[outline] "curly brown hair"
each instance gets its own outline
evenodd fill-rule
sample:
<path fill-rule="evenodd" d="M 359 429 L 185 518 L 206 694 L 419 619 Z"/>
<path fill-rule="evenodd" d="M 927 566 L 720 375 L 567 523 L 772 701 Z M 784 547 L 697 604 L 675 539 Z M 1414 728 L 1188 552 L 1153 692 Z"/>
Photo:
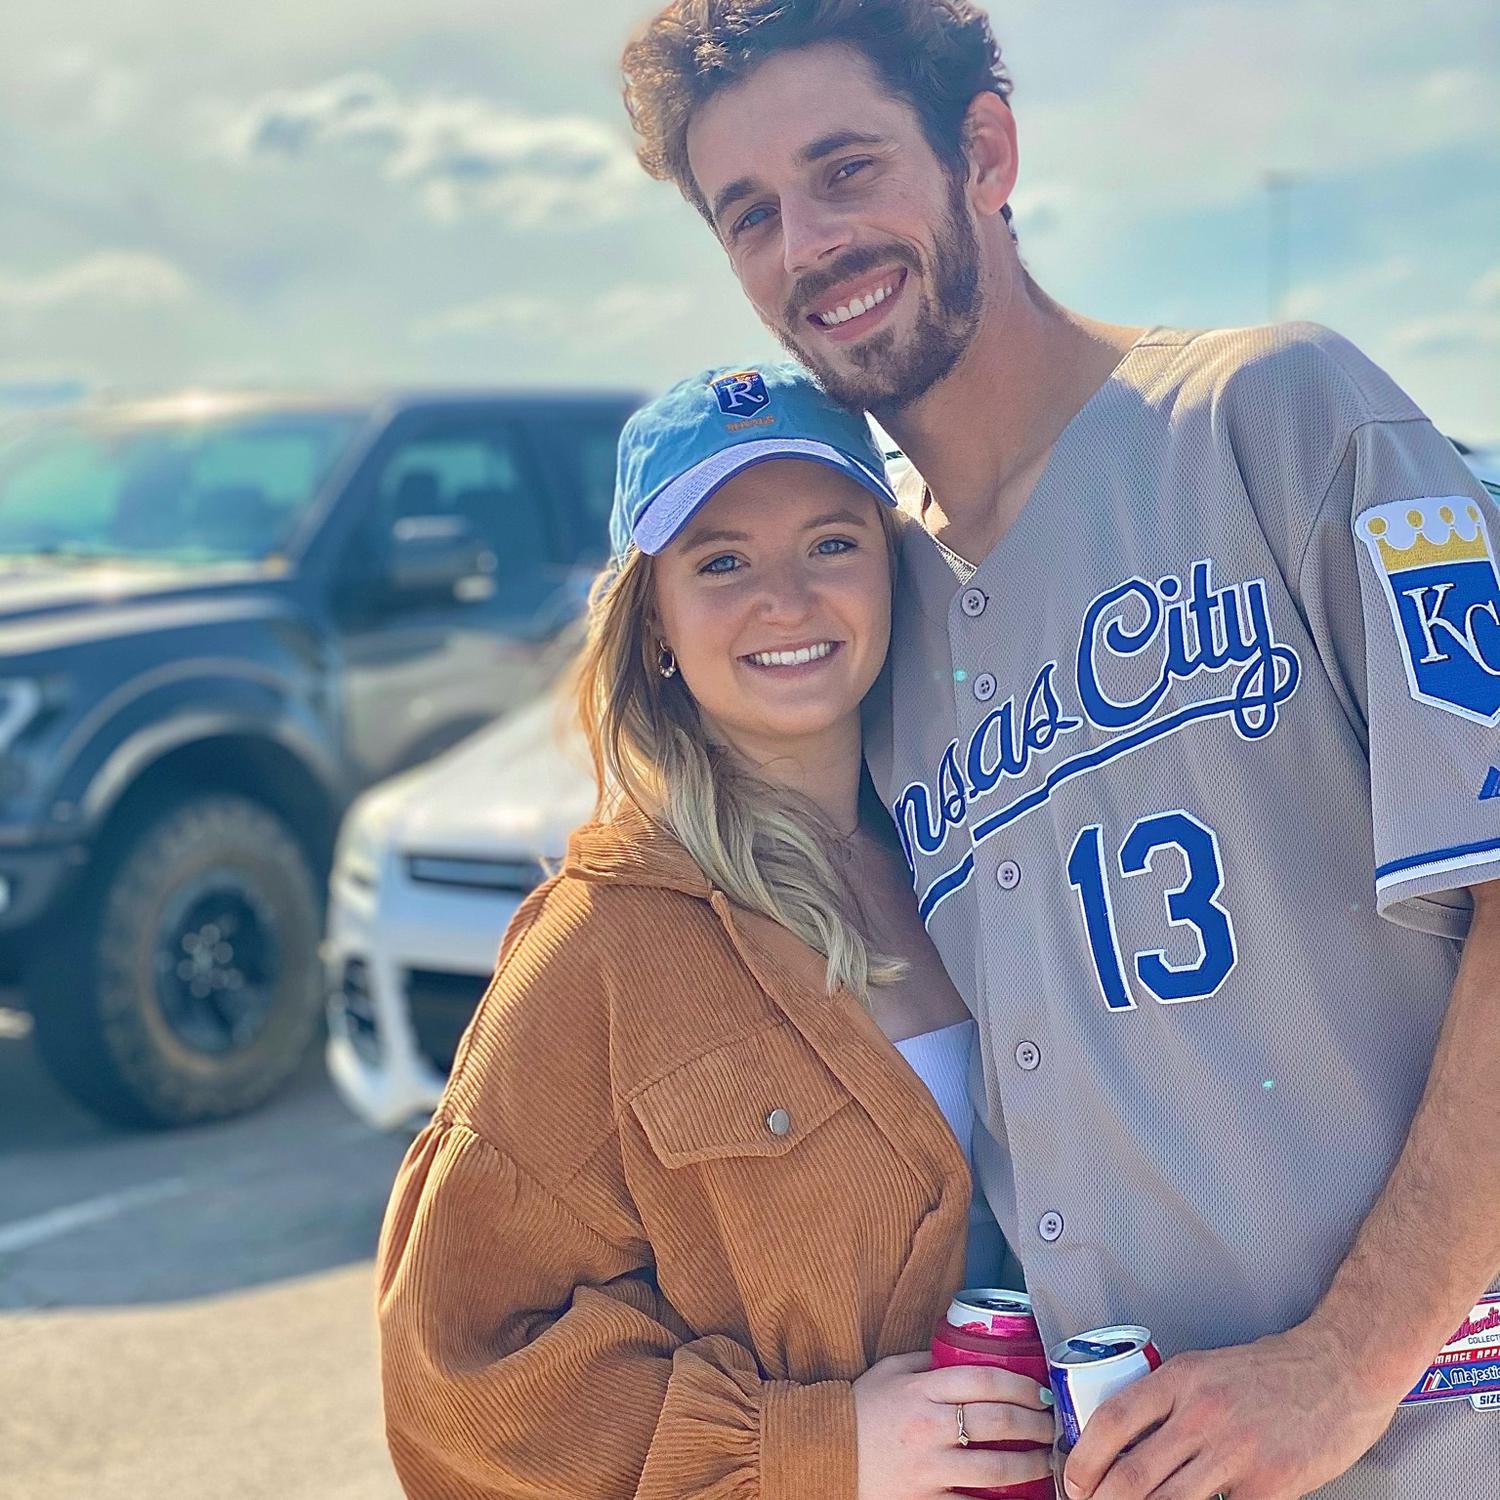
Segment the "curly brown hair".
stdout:
<path fill-rule="evenodd" d="M 919 119 L 928 144 L 952 176 L 965 176 L 964 123 L 970 101 L 983 91 L 1008 101 L 1012 88 L 986 14 L 967 0 L 671 0 L 626 47 L 622 59 L 625 105 L 638 138 L 637 158 L 656 180 L 672 180 L 712 226 L 712 216 L 688 164 L 686 137 L 694 109 L 719 91 L 744 79 L 772 54 L 825 42 L 840 43 L 862 53 L 891 95 L 909 103 Z"/>

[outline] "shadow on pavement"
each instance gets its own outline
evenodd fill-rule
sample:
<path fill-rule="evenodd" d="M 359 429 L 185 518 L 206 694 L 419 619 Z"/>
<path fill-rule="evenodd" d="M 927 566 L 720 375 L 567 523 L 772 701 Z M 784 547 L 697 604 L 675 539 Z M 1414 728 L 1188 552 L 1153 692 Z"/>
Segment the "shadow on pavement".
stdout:
<path fill-rule="evenodd" d="M 408 1137 L 376 1134 L 361 1126 L 338 1100 L 315 1053 L 286 1092 L 253 1115 L 187 1130 L 157 1133 L 127 1131 L 96 1119 L 51 1082 L 26 1037 L 13 1024 L 0 1029 L 0 1314 L 23 1309 L 118 1306 L 199 1298 L 311 1275 L 372 1258 L 389 1189 Z"/>

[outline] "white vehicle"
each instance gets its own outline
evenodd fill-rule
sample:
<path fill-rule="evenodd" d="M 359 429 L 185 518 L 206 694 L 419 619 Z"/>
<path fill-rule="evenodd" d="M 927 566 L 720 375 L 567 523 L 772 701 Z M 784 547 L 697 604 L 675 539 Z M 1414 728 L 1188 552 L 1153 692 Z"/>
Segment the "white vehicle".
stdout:
<path fill-rule="evenodd" d="M 582 743 L 563 744 L 558 733 L 559 707 L 549 695 L 469 738 L 444 755 L 372 789 L 352 806 L 340 834 L 332 874 L 324 957 L 330 992 L 327 1061 L 334 1084 L 357 1115 L 384 1130 L 424 1121 L 438 1101 L 457 1044 L 492 973 L 503 930 L 525 894 L 543 878 L 543 861 L 562 859 L 568 832 L 593 814 L 593 785 Z"/>
<path fill-rule="evenodd" d="M 473 736 L 445 755 L 370 791 L 352 807 L 341 833 L 333 870 L 326 955 L 331 993 L 328 1062 L 334 1082 L 355 1112 L 377 1127 L 391 1128 L 426 1119 L 438 1100 L 459 1038 L 490 977 L 503 929 L 525 893 L 541 880 L 543 863 L 562 859 L 568 832 L 592 814 L 593 790 L 582 745 L 559 743 L 557 706 L 550 697 Z M 1493 455 L 1462 451 L 1470 467 L 1500 500 L 1500 465 Z"/>

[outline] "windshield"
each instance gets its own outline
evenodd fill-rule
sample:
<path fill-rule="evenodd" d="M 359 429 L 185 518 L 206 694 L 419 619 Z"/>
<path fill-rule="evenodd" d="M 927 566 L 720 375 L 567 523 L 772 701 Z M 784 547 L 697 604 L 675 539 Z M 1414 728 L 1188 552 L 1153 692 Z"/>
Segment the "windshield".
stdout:
<path fill-rule="evenodd" d="M 151 561 L 185 565 L 263 559 L 284 549 L 298 521 L 362 420 L 351 412 L 259 413 L 199 420 L 126 422 L 81 418 L 0 432 L 0 556 Z"/>

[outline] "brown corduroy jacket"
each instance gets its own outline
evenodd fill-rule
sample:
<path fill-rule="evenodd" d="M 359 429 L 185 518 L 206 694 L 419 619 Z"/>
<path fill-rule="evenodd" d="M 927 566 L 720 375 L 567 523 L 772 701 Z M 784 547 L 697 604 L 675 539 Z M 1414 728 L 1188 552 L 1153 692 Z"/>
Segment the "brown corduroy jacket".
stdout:
<path fill-rule="evenodd" d="M 396 1182 L 380 1242 L 378 1294 L 385 1418 L 393 1460 L 411 1500 L 694 1500 L 854 1500 L 857 1468 L 851 1381 L 882 1356 L 922 1348 L 961 1275 L 971 1185 L 963 1153 L 924 1086 L 852 996 L 826 993 L 823 960 L 778 924 L 730 904 L 671 837 L 635 816 L 575 833 L 563 871 L 526 899 L 506 934 L 495 973 L 433 1120 L 411 1146 Z"/>

